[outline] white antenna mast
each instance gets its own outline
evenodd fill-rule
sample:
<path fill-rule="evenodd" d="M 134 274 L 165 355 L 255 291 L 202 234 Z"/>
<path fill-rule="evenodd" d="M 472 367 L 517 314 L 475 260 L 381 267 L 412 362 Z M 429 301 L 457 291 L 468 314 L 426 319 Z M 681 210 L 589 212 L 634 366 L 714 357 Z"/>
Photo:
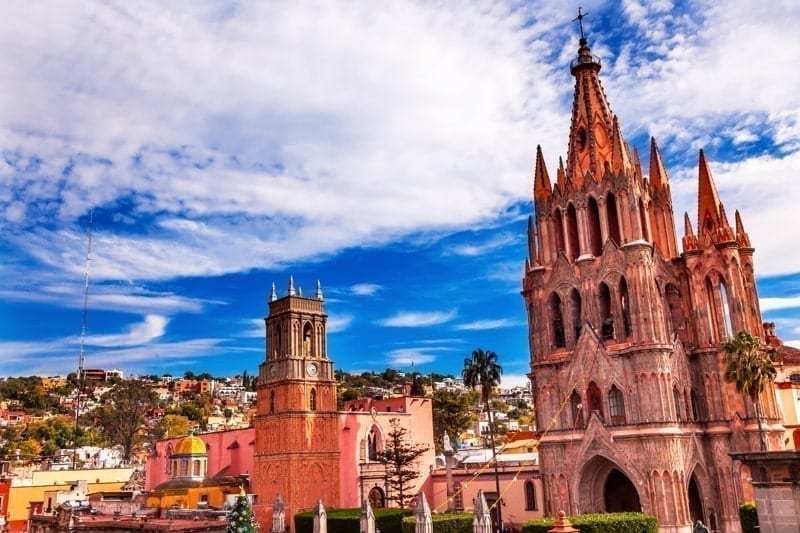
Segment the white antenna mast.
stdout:
<path fill-rule="evenodd" d="M 84 286 L 82 326 L 81 329 L 77 380 L 78 384 L 78 389 L 76 397 L 75 412 L 75 428 L 73 444 L 73 469 L 76 469 L 77 449 L 77 443 L 79 428 L 80 404 L 81 395 L 84 393 L 85 377 L 84 363 L 85 355 L 85 344 L 88 310 L 89 280 L 89 269 L 91 257 L 93 220 L 93 212 L 90 208 L 87 235 L 88 233 L 88 240 L 87 253 L 85 259 Z"/>

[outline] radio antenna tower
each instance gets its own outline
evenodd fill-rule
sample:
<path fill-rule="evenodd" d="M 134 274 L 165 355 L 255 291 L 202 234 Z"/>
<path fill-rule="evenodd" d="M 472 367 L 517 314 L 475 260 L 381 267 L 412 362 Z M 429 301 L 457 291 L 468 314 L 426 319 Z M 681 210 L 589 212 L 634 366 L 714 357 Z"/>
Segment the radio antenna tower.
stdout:
<path fill-rule="evenodd" d="M 79 429 L 80 403 L 81 397 L 84 391 L 85 381 L 84 358 L 85 360 L 85 343 L 88 312 L 89 278 L 89 269 L 91 257 L 92 244 L 93 212 L 90 208 L 87 234 L 88 238 L 87 252 L 85 259 L 84 284 L 82 324 L 81 328 L 79 354 L 77 379 L 78 387 L 75 405 L 75 427 L 73 443 L 73 462 L 72 467 L 76 470 L 77 450 L 77 444 Z"/>

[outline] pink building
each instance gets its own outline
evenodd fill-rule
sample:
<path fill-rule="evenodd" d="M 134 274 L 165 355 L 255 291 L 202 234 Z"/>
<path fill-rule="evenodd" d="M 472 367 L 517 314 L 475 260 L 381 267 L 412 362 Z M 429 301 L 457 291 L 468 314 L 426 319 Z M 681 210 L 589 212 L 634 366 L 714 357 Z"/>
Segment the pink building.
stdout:
<path fill-rule="evenodd" d="M 392 496 L 386 482 L 384 467 L 374 459 L 374 452 L 382 450 L 386 436 L 391 430 L 390 420 L 397 419 L 400 426 L 407 431 L 406 436 L 411 442 L 425 444 L 430 448 L 419 460 L 418 467 L 422 475 L 408 491 L 412 494 L 425 489 L 427 498 L 432 501 L 430 474 L 435 462 L 431 398 L 403 396 L 381 400 L 363 399 L 346 402 L 343 411 L 338 412 L 338 439 L 340 451 L 340 494 L 337 502 L 324 501 L 327 507 L 359 508 L 362 496 L 368 497 L 374 507 L 392 506 L 387 498 Z M 208 454 L 208 477 L 229 476 L 244 474 L 252 476 L 254 471 L 255 429 L 251 428 L 215 432 L 195 435 L 205 443 Z M 172 478 L 169 459 L 175 447 L 184 437 L 161 440 L 156 445 L 155 452 L 148 457 L 145 490 L 149 491 Z"/>
<path fill-rule="evenodd" d="M 253 471 L 253 461 L 255 437 L 255 432 L 254 428 L 232 430 L 215 432 L 196 435 L 205 443 L 208 456 L 207 471 L 209 477 L 244 475 L 251 475 Z M 178 443 L 185 438 L 184 436 L 159 441 L 156 445 L 155 452 L 150 455 L 147 460 L 145 486 L 145 491 L 151 491 L 156 487 L 172 478 L 170 457 Z"/>

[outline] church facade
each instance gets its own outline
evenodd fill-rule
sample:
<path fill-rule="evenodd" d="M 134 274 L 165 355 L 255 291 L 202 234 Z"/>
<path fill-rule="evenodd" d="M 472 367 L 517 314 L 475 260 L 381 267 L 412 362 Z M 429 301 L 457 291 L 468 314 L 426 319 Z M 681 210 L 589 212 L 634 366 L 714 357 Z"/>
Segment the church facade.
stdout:
<path fill-rule="evenodd" d="M 749 497 L 746 468 L 731 459 L 729 453 L 760 449 L 754 406 L 725 381 L 721 343 L 741 330 L 763 337 L 753 263 L 753 249 L 738 211 L 731 226 L 702 150 L 699 157 L 698 216 L 696 227 L 686 214 L 681 251 L 678 247 L 668 175 L 655 140 L 651 139 L 649 165 L 645 175 L 637 152 L 629 148 L 599 79 L 601 65 L 581 36 L 578 55 L 570 65 L 575 85 L 566 163 L 561 159 L 552 183 L 540 147 L 537 151 L 533 190 L 535 217 L 529 220 L 529 248 L 522 291 L 528 314 L 532 382 L 540 437 L 539 447 L 546 515 L 639 510 L 658 516 L 662 531 L 688 531 L 697 519 L 719 531 L 739 531 L 738 502 Z M 769 449 L 781 449 L 783 432 L 774 393 L 770 388 L 762 394 L 764 432 Z"/>

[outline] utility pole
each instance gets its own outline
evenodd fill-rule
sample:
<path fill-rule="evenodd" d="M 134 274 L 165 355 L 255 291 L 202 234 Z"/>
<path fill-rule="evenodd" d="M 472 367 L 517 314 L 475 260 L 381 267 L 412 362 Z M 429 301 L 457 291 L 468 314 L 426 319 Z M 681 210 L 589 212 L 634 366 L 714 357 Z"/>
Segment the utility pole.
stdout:
<path fill-rule="evenodd" d="M 85 343 L 88 313 L 89 273 L 89 268 L 91 257 L 93 217 L 93 212 L 90 208 L 87 234 L 88 238 L 87 252 L 85 259 L 84 285 L 83 304 L 83 311 L 80 341 L 77 380 L 78 388 L 76 396 L 75 409 L 75 428 L 73 442 L 72 468 L 77 469 L 77 444 L 79 429 L 80 403 L 81 397 L 84 390 L 85 368 L 84 370 L 85 347 Z"/>

